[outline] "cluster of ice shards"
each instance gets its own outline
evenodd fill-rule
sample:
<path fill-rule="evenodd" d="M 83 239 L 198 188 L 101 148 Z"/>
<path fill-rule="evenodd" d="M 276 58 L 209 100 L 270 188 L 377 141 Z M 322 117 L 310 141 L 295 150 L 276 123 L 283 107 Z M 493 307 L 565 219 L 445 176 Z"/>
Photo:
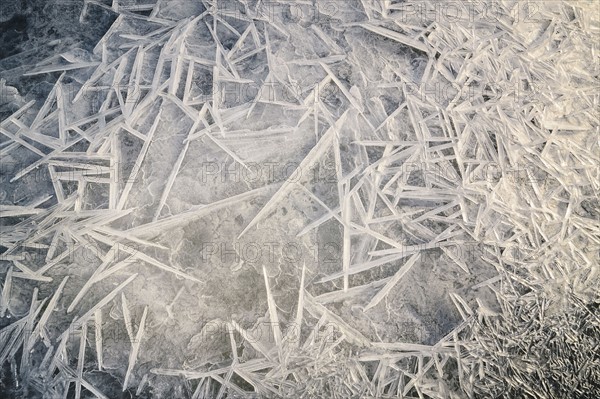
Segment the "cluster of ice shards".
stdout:
<path fill-rule="evenodd" d="M 0 352 L 2 390 L 23 398 L 117 397 L 210 398 L 492 397 L 501 393 L 540 398 L 568 392 L 575 396 L 598 388 L 598 316 L 599 184 L 598 101 L 598 4 L 592 1 L 495 2 L 447 2 L 376 0 L 266 2 L 262 0 L 192 1 L 84 0 L 80 20 L 99 10 L 116 20 L 90 53 L 76 42 L 24 73 L 55 80 L 44 101 L 34 100 L 2 81 L 2 102 L 18 108 L 0 123 L 2 162 Z M 564 314 L 585 317 L 582 326 L 556 322 Z M 544 351 L 556 336 L 565 337 L 550 355 Z M 557 373 L 570 359 L 580 364 Z"/>

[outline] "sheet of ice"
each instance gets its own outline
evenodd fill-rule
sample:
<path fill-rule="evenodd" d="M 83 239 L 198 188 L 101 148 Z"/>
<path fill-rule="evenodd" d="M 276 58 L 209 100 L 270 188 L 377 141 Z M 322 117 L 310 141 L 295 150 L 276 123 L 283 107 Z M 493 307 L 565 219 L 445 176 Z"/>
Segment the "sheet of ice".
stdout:
<path fill-rule="evenodd" d="M 168 0 L 86 0 L 73 6 L 63 23 L 96 27 L 72 41 L 40 44 L 37 56 L 32 43 L 10 49 L 0 62 L 0 150 L 2 166 L 0 260 L 0 391 L 16 397 L 119 397 L 194 398 L 517 397 L 541 398 L 600 394 L 597 343 L 600 336 L 598 273 L 600 242 L 598 107 L 598 3 L 591 1 L 513 2 L 356 1 Z M 2 37 L 9 37 L 18 18 L 2 12 Z"/>

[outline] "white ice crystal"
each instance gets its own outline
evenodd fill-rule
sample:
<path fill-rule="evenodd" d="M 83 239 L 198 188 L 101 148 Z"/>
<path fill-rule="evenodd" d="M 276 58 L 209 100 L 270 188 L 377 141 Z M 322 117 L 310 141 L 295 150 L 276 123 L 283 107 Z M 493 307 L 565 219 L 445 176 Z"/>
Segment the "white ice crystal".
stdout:
<path fill-rule="evenodd" d="M 6 116 L 0 123 L 2 165 L 0 339 L 1 389 L 14 397 L 116 397 L 126 390 L 134 397 L 181 398 L 386 398 L 533 397 L 591 397 L 600 393 L 597 348 L 600 331 L 598 273 L 600 241 L 598 109 L 598 3 L 591 1 L 516 2 L 512 1 L 453 2 L 376 0 L 345 1 L 181 0 L 84 0 L 81 22 L 100 12 L 116 19 L 90 53 L 78 43 L 21 73 L 53 81 L 45 99 L 29 98 L 1 80 L 0 110 Z"/>

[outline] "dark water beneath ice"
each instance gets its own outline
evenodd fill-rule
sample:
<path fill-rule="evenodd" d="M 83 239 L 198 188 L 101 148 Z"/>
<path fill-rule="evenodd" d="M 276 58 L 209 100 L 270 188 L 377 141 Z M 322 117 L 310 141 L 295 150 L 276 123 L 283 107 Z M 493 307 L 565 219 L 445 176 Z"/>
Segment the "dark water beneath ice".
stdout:
<path fill-rule="evenodd" d="M 2 0 L 0 7 L 0 78 L 6 80 L 6 85 L 16 88 L 24 101 L 45 99 L 60 72 L 24 77 L 23 74 L 33 69 L 35 65 L 53 56 L 74 48 L 78 48 L 90 52 L 115 19 L 117 15 L 111 11 L 94 5 L 88 6 L 86 17 L 80 20 L 80 16 L 84 4 L 83 0 Z M 4 94 L 0 99 L 0 120 L 5 118 L 21 104 L 12 103 Z"/>

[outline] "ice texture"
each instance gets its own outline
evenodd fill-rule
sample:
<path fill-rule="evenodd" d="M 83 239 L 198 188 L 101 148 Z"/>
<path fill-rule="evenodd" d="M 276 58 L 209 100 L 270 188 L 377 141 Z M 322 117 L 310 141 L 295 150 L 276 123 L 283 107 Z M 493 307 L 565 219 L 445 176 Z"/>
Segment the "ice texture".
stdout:
<path fill-rule="evenodd" d="M 594 1 L 518 2 L 514 1 L 278 0 L 85 0 L 57 2 L 7 2 L 0 15 L 2 34 L 0 105 L 1 202 L 0 393 L 10 398 L 361 398 L 600 397 L 600 289 L 600 237 L 598 107 L 600 4 Z"/>

